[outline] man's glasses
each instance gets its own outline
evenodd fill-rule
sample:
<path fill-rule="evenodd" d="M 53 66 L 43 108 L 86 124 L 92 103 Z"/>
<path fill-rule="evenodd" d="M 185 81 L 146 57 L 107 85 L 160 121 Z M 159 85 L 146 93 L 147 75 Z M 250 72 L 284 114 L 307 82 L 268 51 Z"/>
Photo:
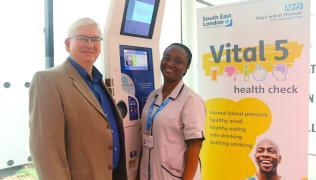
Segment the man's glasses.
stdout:
<path fill-rule="evenodd" d="M 103 38 L 95 36 L 94 37 L 90 37 L 85 35 L 76 35 L 72 37 L 69 38 L 71 39 L 75 39 L 80 41 L 89 42 L 94 42 L 92 43 L 96 42 L 100 42 Z"/>

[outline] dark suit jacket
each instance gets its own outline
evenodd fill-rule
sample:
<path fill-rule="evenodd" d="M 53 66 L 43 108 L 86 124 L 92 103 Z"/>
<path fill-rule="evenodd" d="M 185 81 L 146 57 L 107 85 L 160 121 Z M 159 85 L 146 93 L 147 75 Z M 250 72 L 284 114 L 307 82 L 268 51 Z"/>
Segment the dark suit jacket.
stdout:
<path fill-rule="evenodd" d="M 45 71 L 37 72 L 33 78 L 30 89 L 29 107 L 30 119 L 30 148 L 32 157 L 40 179 L 45 180 L 112 180 L 112 135 L 108 120 L 107 120 L 101 107 L 97 100 L 77 71 L 67 60 L 63 64 Z M 127 179 L 126 168 L 125 147 L 123 125 L 122 119 L 112 98 L 112 103 L 115 108 L 116 120 L 120 131 L 121 143 L 121 158 L 115 179 L 123 180 Z"/>

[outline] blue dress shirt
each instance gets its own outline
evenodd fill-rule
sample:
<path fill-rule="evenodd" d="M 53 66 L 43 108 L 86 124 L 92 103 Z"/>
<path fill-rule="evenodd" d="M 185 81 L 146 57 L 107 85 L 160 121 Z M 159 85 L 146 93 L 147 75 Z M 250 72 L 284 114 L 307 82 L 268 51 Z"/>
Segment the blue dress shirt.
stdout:
<path fill-rule="evenodd" d="M 114 169 L 117 168 L 119 162 L 120 156 L 120 143 L 119 132 L 113 107 L 109 95 L 104 88 L 102 81 L 102 74 L 98 71 L 96 67 L 93 66 L 92 75 L 92 80 L 86 71 L 77 63 L 70 57 L 68 58 L 69 61 L 79 73 L 86 83 L 100 104 L 103 110 L 105 115 L 109 122 L 110 126 L 112 130 L 113 144 L 113 162 L 112 162 Z"/>

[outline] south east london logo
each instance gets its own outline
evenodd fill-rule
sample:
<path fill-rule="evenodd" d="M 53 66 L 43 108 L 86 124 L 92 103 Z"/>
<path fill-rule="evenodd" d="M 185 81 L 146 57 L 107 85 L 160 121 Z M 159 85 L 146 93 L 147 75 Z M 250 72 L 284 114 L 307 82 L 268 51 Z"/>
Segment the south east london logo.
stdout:
<path fill-rule="evenodd" d="M 229 14 L 222 14 L 210 16 L 203 16 L 202 19 L 202 26 L 205 28 L 224 27 L 231 27 L 233 24 L 232 17 L 231 13 L 227 13 Z"/>

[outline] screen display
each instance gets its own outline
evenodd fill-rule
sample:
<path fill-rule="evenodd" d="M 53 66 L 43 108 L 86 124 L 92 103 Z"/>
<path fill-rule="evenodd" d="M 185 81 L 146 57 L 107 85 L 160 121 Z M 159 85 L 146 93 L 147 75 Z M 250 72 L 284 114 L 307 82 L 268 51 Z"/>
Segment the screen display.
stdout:
<path fill-rule="evenodd" d="M 152 38 L 153 30 L 156 18 L 158 8 L 159 4 L 159 0 L 126 0 L 126 2 L 124 12 L 121 29 L 121 35 L 125 35 L 139 37 L 148 38 Z"/>
<path fill-rule="evenodd" d="M 124 49 L 123 51 L 124 61 L 124 69 L 127 70 L 148 70 L 148 54 L 147 50 L 128 49 Z"/>

